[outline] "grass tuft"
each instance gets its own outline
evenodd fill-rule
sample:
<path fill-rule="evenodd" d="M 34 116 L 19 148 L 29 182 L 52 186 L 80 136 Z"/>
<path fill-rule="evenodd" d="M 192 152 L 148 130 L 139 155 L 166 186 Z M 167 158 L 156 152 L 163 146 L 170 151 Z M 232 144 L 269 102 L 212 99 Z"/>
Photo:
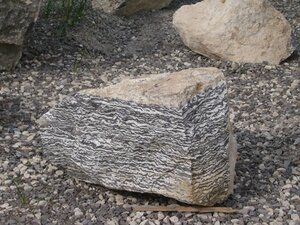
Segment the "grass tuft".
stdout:
<path fill-rule="evenodd" d="M 62 31 L 65 33 L 67 28 L 73 26 L 80 21 L 84 14 L 85 9 L 87 4 L 87 0 L 47 0 L 47 1 L 44 7 L 44 14 L 47 18 L 54 17 L 59 20 Z"/>

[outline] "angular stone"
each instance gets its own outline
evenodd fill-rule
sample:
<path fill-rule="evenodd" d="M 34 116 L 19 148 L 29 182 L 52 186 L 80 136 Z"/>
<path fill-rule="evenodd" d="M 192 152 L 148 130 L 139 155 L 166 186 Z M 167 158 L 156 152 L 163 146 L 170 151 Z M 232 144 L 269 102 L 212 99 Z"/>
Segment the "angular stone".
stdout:
<path fill-rule="evenodd" d="M 113 13 L 127 16 L 136 13 L 140 11 L 151 10 L 155 10 L 163 8 L 167 6 L 171 3 L 172 0 L 150 0 L 152 1 L 146 0 L 92 0 L 92 5 L 94 9 L 100 9 L 107 13 Z"/>
<path fill-rule="evenodd" d="M 22 47 L 25 36 L 30 26 L 37 18 L 39 12 L 40 4 L 41 0 L 17 0 L 19 1 L 11 0 L 0 0 L 0 70 L 9 70 L 13 69 L 19 60 L 21 56 L 22 52 Z"/>
<path fill-rule="evenodd" d="M 66 98 L 54 108 L 45 114 L 40 120 L 42 141 L 45 149 L 54 162 L 67 168 L 70 173 L 84 181 L 103 185 L 109 188 L 139 192 L 155 193 L 176 199 L 183 202 L 202 205 L 212 205 L 223 201 L 233 190 L 234 171 L 236 156 L 236 144 L 230 127 L 226 85 L 224 76 L 221 71 L 215 68 L 186 69 L 180 72 L 151 75 L 135 79 L 126 79 L 117 84 L 102 88 L 84 90 L 72 96 Z"/>
<path fill-rule="evenodd" d="M 273 7 L 270 3 L 265 0 L 205 0 L 196 4 L 183 6 L 174 14 L 173 23 L 180 35 L 185 45 L 195 52 L 211 58 L 240 62 L 260 63 L 266 61 L 272 64 L 277 64 L 288 57 L 293 51 L 291 44 L 291 27 L 285 17 Z"/>

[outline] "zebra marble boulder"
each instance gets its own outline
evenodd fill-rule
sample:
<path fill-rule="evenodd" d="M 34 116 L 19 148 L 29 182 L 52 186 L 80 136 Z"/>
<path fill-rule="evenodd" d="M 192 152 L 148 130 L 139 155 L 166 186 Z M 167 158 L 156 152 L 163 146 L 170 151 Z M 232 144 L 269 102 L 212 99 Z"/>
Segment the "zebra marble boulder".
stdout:
<path fill-rule="evenodd" d="M 209 206 L 224 201 L 233 190 L 234 171 L 236 158 L 236 145 L 229 120 L 229 112 L 225 79 L 221 71 L 215 68 L 199 68 L 184 70 L 179 72 L 150 75 L 134 79 L 125 79 L 117 84 L 101 88 L 84 90 L 72 96 L 67 97 L 51 110 L 40 118 L 42 144 L 54 163 L 64 166 L 73 175 L 79 179 L 91 183 L 100 184 L 108 188 L 138 192 L 154 193 L 173 198 L 186 203 Z"/>

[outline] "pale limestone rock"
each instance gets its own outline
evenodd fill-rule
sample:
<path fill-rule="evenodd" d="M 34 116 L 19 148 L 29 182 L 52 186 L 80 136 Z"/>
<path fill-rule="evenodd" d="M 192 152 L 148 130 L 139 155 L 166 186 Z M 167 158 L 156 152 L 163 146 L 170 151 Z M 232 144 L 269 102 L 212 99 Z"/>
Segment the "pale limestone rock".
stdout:
<path fill-rule="evenodd" d="M 140 11 L 149 10 L 154 10 L 163 8 L 169 5 L 172 0 L 150 0 L 152 1 L 146 0 L 92 0 L 92 5 L 94 9 L 100 9 L 108 13 L 114 13 L 127 16 L 136 13 Z"/>
<path fill-rule="evenodd" d="M 279 12 L 266 0 L 205 0 L 196 4 L 183 6 L 174 14 L 173 23 L 180 35 L 185 45 L 194 51 L 205 56 L 218 59 L 240 62 L 260 63 L 266 61 L 272 64 L 277 64 L 288 57 L 292 53 L 291 40 L 291 28 L 288 22 L 283 15 Z"/>
<path fill-rule="evenodd" d="M 67 168 L 70 173 L 84 181 L 103 185 L 109 188 L 131 191 L 161 194 L 188 203 L 202 205 L 213 205 L 226 199 L 233 189 L 234 172 L 236 157 L 236 144 L 231 130 L 227 100 L 227 90 L 224 76 L 221 71 L 215 68 L 197 68 L 178 72 L 144 76 L 136 79 L 126 79 L 117 84 L 103 88 L 84 90 L 65 99 L 41 118 L 41 137 L 44 148 L 49 154 L 54 162 Z"/>
<path fill-rule="evenodd" d="M 164 73 L 151 76 L 148 75 L 137 79 L 123 79 L 120 83 L 100 89 L 89 89 L 81 91 L 80 93 L 92 96 L 97 96 L 113 98 L 128 101 L 132 101 L 137 103 L 150 105 L 153 104 L 173 108 L 180 108 L 195 95 L 205 88 L 216 85 L 222 81 L 223 77 L 218 69 L 214 68 L 201 68 L 201 70 L 197 69 L 184 70 L 173 74 L 173 76 Z"/>

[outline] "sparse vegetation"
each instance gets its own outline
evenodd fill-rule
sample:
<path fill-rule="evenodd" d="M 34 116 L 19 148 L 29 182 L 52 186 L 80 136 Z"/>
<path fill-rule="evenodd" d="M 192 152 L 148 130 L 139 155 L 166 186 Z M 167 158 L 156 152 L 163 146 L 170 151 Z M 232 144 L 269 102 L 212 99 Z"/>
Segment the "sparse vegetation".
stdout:
<path fill-rule="evenodd" d="M 21 204 L 23 205 L 27 205 L 29 203 L 29 199 L 27 197 L 24 193 L 19 186 L 20 186 L 20 183 L 21 181 L 19 177 L 15 177 L 17 178 L 12 179 L 12 183 L 16 186 L 17 195 Z"/>
<path fill-rule="evenodd" d="M 44 14 L 46 17 L 50 17 L 54 16 L 59 20 L 61 28 L 64 33 L 66 32 L 66 28 L 69 27 L 73 26 L 80 21 L 80 20 L 84 14 L 84 10 L 85 10 L 87 4 L 87 0 L 47 0 L 47 1 L 44 8 Z"/>

